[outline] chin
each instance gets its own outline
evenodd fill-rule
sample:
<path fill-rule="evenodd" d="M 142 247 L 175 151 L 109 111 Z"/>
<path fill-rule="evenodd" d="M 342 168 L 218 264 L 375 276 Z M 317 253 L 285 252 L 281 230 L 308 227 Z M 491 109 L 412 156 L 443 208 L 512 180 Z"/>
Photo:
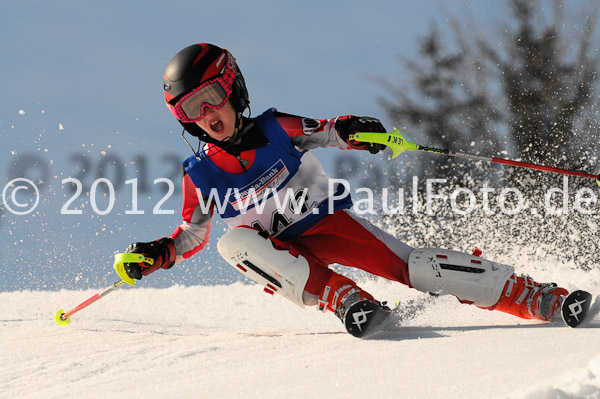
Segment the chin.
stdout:
<path fill-rule="evenodd" d="M 228 141 L 233 137 L 234 133 L 232 131 L 231 133 L 224 135 L 226 134 L 222 135 L 222 136 L 221 140 L 225 140 Z"/>
<path fill-rule="evenodd" d="M 229 142 L 231 138 L 231 136 L 229 135 L 223 135 L 218 137 L 214 137 L 212 138 L 218 141 L 225 142 Z"/>

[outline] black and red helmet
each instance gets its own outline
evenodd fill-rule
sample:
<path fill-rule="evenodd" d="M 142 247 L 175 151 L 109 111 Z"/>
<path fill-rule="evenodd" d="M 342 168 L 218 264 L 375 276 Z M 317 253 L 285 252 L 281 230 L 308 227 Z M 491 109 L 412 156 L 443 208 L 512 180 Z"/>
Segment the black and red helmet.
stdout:
<path fill-rule="evenodd" d="M 239 115 L 249 106 L 248 93 L 243 76 L 232 55 L 227 50 L 208 43 L 199 43 L 187 47 L 178 52 L 167 65 L 163 78 L 163 85 L 166 103 L 168 107 L 188 132 L 204 140 L 207 134 L 193 122 L 201 117 L 204 107 L 208 106 L 216 108 L 222 105 L 228 100 Z M 194 100 L 193 95 L 208 85 L 210 90 L 202 90 L 202 93 L 210 93 L 203 98 Z"/>

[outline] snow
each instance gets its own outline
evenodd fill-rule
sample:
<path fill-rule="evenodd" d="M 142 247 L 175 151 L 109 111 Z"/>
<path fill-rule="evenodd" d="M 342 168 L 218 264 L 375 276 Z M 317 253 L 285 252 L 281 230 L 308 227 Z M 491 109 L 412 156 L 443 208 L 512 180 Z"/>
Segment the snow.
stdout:
<path fill-rule="evenodd" d="M 521 320 L 507 315 L 460 304 L 452 297 L 433 298 L 396 283 L 370 279 L 360 284 L 381 300 L 401 301 L 394 323 L 376 339 L 361 340 L 348 335 L 335 315 L 322 313 L 312 308 L 302 309 L 280 297 L 265 294 L 259 286 L 237 283 L 228 285 L 157 288 L 144 288 L 143 280 L 134 287 L 122 287 L 74 315 L 71 324 L 63 327 L 56 325 L 52 317 L 59 308 L 70 309 L 93 295 L 98 291 L 24 291 L 0 293 L 0 300 L 5 309 L 0 320 L 1 356 L 7 366 L 0 369 L 0 398 L 110 398 L 133 397 L 156 398 L 303 398 L 312 397 L 335 398 L 600 398 L 600 342 L 596 328 L 576 329 Z M 591 272 L 588 283 L 597 284 L 599 276 Z"/>

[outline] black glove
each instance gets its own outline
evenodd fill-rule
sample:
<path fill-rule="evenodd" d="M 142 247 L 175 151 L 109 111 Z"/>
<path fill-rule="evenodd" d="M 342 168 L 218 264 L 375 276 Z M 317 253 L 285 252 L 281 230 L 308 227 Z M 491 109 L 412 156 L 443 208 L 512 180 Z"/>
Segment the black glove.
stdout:
<path fill-rule="evenodd" d="M 382 144 L 378 144 L 354 141 L 349 139 L 349 135 L 358 132 L 380 132 L 384 133 L 387 131 L 379 120 L 371 117 L 366 116 L 360 117 L 350 115 L 339 117 L 335 124 L 335 128 L 338 132 L 339 136 L 353 148 L 360 149 L 365 149 L 374 155 L 387 147 Z"/>
<path fill-rule="evenodd" d="M 167 269 L 171 268 L 174 264 L 176 255 L 174 241 L 169 237 L 165 237 L 155 241 L 143 243 L 134 243 L 129 246 L 125 252 L 143 254 L 145 257 L 154 259 L 154 263 L 150 264 L 146 262 L 134 263 L 125 263 L 124 266 L 126 272 L 129 277 L 140 280 L 142 276 L 147 275 L 160 268 Z"/>

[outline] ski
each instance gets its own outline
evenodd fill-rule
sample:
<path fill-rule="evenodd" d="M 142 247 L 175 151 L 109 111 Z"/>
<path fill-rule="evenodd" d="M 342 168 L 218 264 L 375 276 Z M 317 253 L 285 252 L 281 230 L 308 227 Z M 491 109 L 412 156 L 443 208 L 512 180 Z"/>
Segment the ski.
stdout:
<path fill-rule="evenodd" d="M 561 306 L 561 312 L 564 323 L 569 327 L 576 328 L 586 321 L 592 301 L 592 294 L 582 290 L 576 290 L 568 295 L 564 300 Z"/>
<path fill-rule="evenodd" d="M 351 305 L 346 312 L 344 316 L 344 324 L 347 331 L 352 335 L 359 338 L 366 338 L 378 331 L 383 322 L 392 312 L 388 309 L 383 307 L 379 304 L 365 299 L 357 302 Z"/>

